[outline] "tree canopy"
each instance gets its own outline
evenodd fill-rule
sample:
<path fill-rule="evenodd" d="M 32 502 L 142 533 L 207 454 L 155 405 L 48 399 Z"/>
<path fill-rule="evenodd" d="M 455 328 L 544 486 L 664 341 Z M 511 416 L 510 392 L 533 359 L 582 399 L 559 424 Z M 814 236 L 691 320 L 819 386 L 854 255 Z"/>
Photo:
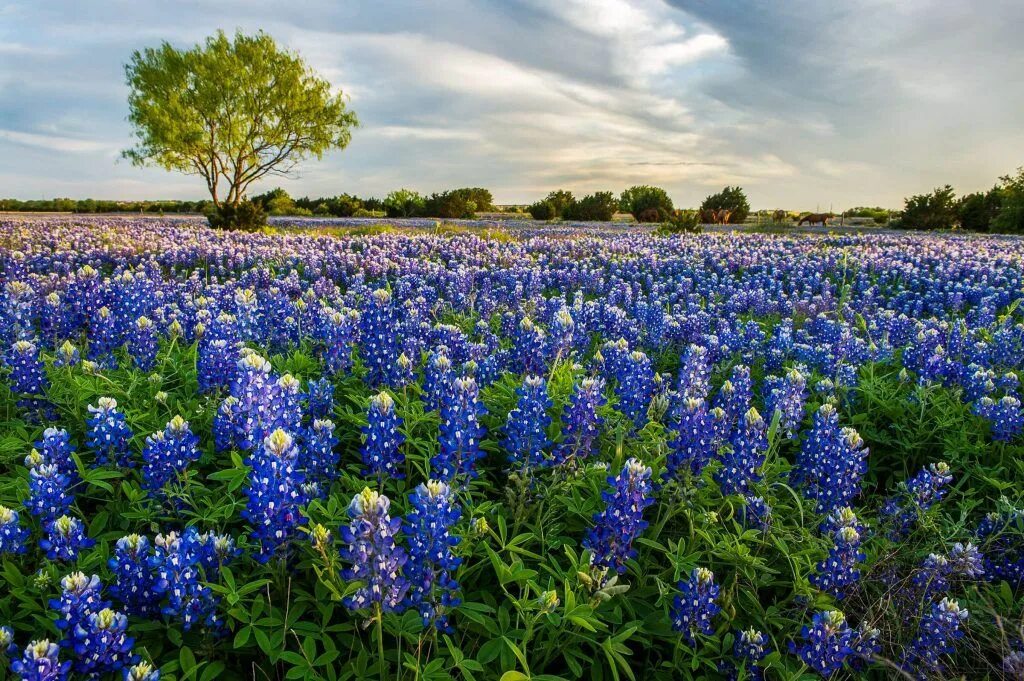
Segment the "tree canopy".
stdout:
<path fill-rule="evenodd" d="M 269 175 L 288 175 L 300 161 L 311 156 L 321 158 L 326 151 L 347 146 L 357 119 L 341 92 L 334 92 L 330 84 L 315 74 L 297 54 L 281 49 L 269 35 L 261 32 L 251 36 L 236 32 L 233 40 L 220 31 L 204 43 L 183 51 L 166 42 L 158 47 L 134 52 L 125 69 L 129 92 L 129 117 L 137 144 L 122 154 L 136 165 L 153 165 L 203 177 L 215 207 L 236 209 L 251 184 Z"/>

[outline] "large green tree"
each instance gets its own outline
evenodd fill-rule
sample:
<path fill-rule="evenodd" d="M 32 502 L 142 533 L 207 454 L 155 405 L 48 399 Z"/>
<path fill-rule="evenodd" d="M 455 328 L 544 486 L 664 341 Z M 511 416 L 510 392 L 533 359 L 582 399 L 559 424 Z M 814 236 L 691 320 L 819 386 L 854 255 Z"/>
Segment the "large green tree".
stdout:
<path fill-rule="evenodd" d="M 236 32 L 233 40 L 220 31 L 204 43 L 184 51 L 165 42 L 159 47 L 134 52 L 125 68 L 129 94 L 129 120 L 133 126 L 137 144 L 122 154 L 136 165 L 152 165 L 203 177 L 215 207 L 222 214 L 235 215 L 250 185 L 269 175 L 287 176 L 301 160 L 313 156 L 320 158 L 329 149 L 344 148 L 350 141 L 352 128 L 358 124 L 355 113 L 347 108 L 345 97 L 312 71 L 299 56 L 278 46 L 270 36 L 261 32 L 251 36 Z"/>

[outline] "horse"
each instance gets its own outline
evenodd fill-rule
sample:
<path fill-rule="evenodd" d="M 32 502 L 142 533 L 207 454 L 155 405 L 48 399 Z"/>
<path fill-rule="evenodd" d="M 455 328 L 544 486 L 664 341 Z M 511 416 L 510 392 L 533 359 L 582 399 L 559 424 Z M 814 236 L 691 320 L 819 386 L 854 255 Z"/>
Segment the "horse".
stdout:
<path fill-rule="evenodd" d="M 798 222 L 798 226 L 799 226 L 806 222 L 810 225 L 817 224 L 826 225 L 827 220 L 835 216 L 834 213 L 828 212 L 830 213 L 814 213 L 803 216 Z"/>
<path fill-rule="evenodd" d="M 773 212 L 772 217 L 773 222 L 778 223 L 788 221 L 788 212 L 784 210 L 780 209 Z"/>
<path fill-rule="evenodd" d="M 732 211 L 727 209 L 703 209 L 700 213 L 701 222 L 705 224 L 717 224 L 724 225 L 728 223 L 731 216 Z"/>

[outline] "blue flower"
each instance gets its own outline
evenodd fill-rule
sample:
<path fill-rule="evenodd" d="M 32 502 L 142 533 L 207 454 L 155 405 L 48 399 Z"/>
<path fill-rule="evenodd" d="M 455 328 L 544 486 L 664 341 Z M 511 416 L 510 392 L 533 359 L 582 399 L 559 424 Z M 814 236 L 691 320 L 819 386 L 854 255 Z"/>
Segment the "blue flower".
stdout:
<path fill-rule="evenodd" d="M 74 572 L 61 579 L 62 591 L 60 597 L 49 602 L 50 608 L 59 614 L 55 624 L 64 635 L 63 645 L 70 647 L 76 628 L 93 613 L 108 607 L 109 603 L 101 598 L 102 584 L 98 576 L 87 577 L 83 572 Z"/>
<path fill-rule="evenodd" d="M 349 581 L 357 581 L 362 584 L 352 595 L 345 598 L 344 603 L 351 610 L 364 610 L 371 607 L 378 607 L 387 612 L 400 610 L 409 585 L 403 575 L 403 568 L 407 559 L 405 551 L 396 544 L 395 538 L 402 525 L 401 518 L 392 519 L 388 513 L 390 500 L 367 487 L 353 498 L 348 511 L 351 518 L 351 525 L 341 528 L 341 538 L 347 545 L 340 550 L 341 558 L 350 565 L 340 573 L 342 578 Z"/>
<path fill-rule="evenodd" d="M 135 466 L 131 458 L 130 443 L 132 433 L 125 420 L 124 414 L 118 411 L 116 399 L 108 397 L 101 397 L 96 406 L 88 406 L 91 417 L 86 420 L 89 426 L 89 438 L 86 445 L 96 453 L 96 465 L 114 465 L 127 468 Z"/>
<path fill-rule="evenodd" d="M 155 364 L 158 346 L 156 331 L 152 320 L 145 316 L 140 316 L 133 324 L 127 340 L 127 348 L 137 367 L 142 371 L 150 371 Z"/>
<path fill-rule="evenodd" d="M 153 587 L 156 593 L 165 598 L 166 602 L 162 608 L 163 614 L 181 621 L 183 629 L 187 631 L 197 624 L 216 629 L 220 624 L 217 609 L 219 601 L 201 581 L 202 554 L 197 529 L 189 526 L 182 535 L 173 532 L 157 535 L 154 541 L 154 552 L 149 561 L 154 573 Z"/>
<path fill-rule="evenodd" d="M 328 378 L 324 378 L 308 381 L 306 394 L 307 404 L 307 413 L 310 419 L 329 419 L 334 413 L 334 387 Z"/>
<path fill-rule="evenodd" d="M 348 371 L 352 365 L 352 348 L 360 320 L 359 312 L 346 308 L 339 311 L 329 308 L 323 308 L 320 313 L 321 320 L 314 330 L 316 346 L 327 373 L 333 375 Z"/>
<path fill-rule="evenodd" d="M 740 661 L 746 671 L 749 678 L 756 681 L 763 679 L 763 672 L 758 663 L 771 652 L 767 636 L 754 628 L 739 631 L 736 638 L 733 651 L 734 657 Z"/>
<path fill-rule="evenodd" d="M 70 482 L 67 476 L 63 474 L 56 464 L 43 463 L 42 455 L 35 451 L 34 453 L 39 458 L 33 462 L 31 454 L 27 461 L 32 464 L 29 473 L 29 498 L 25 503 L 31 514 L 40 518 L 45 524 L 69 512 L 75 497 L 69 492 Z"/>
<path fill-rule="evenodd" d="M 514 468 L 525 468 L 539 466 L 545 462 L 546 452 L 550 447 L 551 441 L 547 435 L 547 430 L 551 423 L 551 419 L 547 412 L 552 403 L 547 394 L 547 385 L 544 378 L 537 376 L 526 376 L 517 391 L 518 399 L 517 406 L 510 413 L 505 428 L 506 436 L 502 443 Z"/>
<path fill-rule="evenodd" d="M 433 350 L 428 359 L 424 374 L 423 391 L 424 410 L 429 411 L 439 410 L 441 406 L 450 396 L 453 383 L 456 377 L 453 365 L 446 353 L 446 348 L 442 347 Z"/>
<path fill-rule="evenodd" d="M 310 427 L 305 430 L 304 437 L 301 444 L 301 466 L 305 471 L 305 478 L 308 483 L 315 483 L 325 486 L 338 477 L 340 454 L 335 450 L 339 440 L 335 435 L 335 425 L 331 420 L 315 419 Z"/>
<path fill-rule="evenodd" d="M 759 496 L 746 495 L 744 498 L 744 504 L 741 510 L 742 525 L 747 529 L 755 529 L 761 532 L 766 532 L 772 527 L 772 508 L 764 498 Z"/>
<path fill-rule="evenodd" d="M 654 391 L 654 373 L 651 362 L 647 355 L 640 351 L 633 351 L 624 358 L 616 374 L 616 381 L 615 392 L 619 399 L 619 410 L 631 421 L 634 428 L 641 429 L 647 421 L 647 413 Z"/>
<path fill-rule="evenodd" d="M 462 377 L 454 381 L 452 394 L 441 407 L 440 416 L 440 452 L 431 458 L 431 469 L 434 477 L 447 482 L 457 479 L 465 480 L 477 477 L 476 461 L 484 455 L 479 445 L 486 432 L 479 419 L 487 411 L 479 398 L 479 391 L 476 381 L 470 377 Z"/>
<path fill-rule="evenodd" d="M 86 536 L 83 523 L 79 519 L 63 515 L 48 524 L 46 538 L 40 541 L 40 546 L 46 553 L 48 560 L 72 562 L 76 560 L 80 550 L 92 547 L 96 541 Z"/>
<path fill-rule="evenodd" d="M 374 476 L 381 480 L 387 477 L 400 480 L 405 477 L 402 471 L 405 459 L 399 447 L 406 440 L 399 430 L 403 421 L 397 414 L 394 399 L 386 392 L 381 392 L 371 399 L 367 415 L 367 425 L 362 428 L 364 439 L 361 451 L 364 468 L 362 473 L 366 476 Z"/>
<path fill-rule="evenodd" d="M 140 662 L 126 669 L 124 675 L 124 681 L 159 681 L 160 675 L 160 671 L 147 662 Z"/>
<path fill-rule="evenodd" d="M 857 564 L 865 560 L 865 555 L 860 551 L 861 535 L 854 515 L 852 522 L 836 529 L 832 535 L 834 545 L 829 551 L 828 557 L 817 565 L 817 572 L 810 577 L 810 582 L 819 589 L 828 592 L 840 599 L 845 595 L 846 589 L 861 577 Z"/>
<path fill-rule="evenodd" d="M 0 554 L 20 554 L 26 551 L 25 543 L 29 537 L 29 530 L 20 526 L 18 512 L 0 504 Z"/>
<path fill-rule="evenodd" d="M 597 412 L 605 403 L 604 391 L 604 381 L 599 378 L 588 377 L 580 381 L 575 387 L 571 398 L 562 415 L 562 429 L 563 439 L 554 449 L 550 465 L 564 465 L 570 462 L 584 460 L 592 454 L 603 421 Z"/>
<path fill-rule="evenodd" d="M 248 502 L 242 514 L 252 525 L 251 537 L 260 544 L 259 552 L 253 557 L 260 562 L 266 562 L 276 555 L 284 552 L 300 525 L 306 523 L 299 511 L 305 500 L 301 488 L 303 476 L 297 469 L 298 449 L 291 435 L 279 428 L 265 438 L 262 449 L 253 453 L 246 461 L 250 467 L 249 485 L 246 491 Z"/>
<path fill-rule="evenodd" d="M 751 483 L 761 480 L 760 470 L 764 463 L 768 445 L 766 435 L 766 424 L 755 408 L 750 408 L 743 418 L 739 428 L 732 433 L 729 446 L 720 457 L 723 465 L 714 473 L 714 478 L 721 488 L 722 494 L 727 495 L 747 492 Z"/>
<path fill-rule="evenodd" d="M 133 615 L 147 616 L 159 611 L 159 595 L 155 592 L 153 571 L 150 562 L 150 541 L 144 536 L 133 534 L 121 538 L 116 543 L 113 556 L 108 560 L 108 565 L 115 577 L 115 583 L 111 590 L 113 596 L 123 603 L 127 612 Z"/>
<path fill-rule="evenodd" d="M 606 479 L 613 489 L 601 493 L 606 507 L 594 516 L 594 525 L 588 532 L 582 545 L 592 552 L 591 563 L 601 568 L 613 569 L 620 574 L 626 571 L 626 562 L 637 555 L 632 543 L 648 525 L 643 519 L 644 510 L 653 503 L 651 478 L 652 470 L 633 457 L 627 461 L 620 475 Z"/>
<path fill-rule="evenodd" d="M 73 648 L 75 655 L 73 666 L 76 673 L 83 674 L 94 677 L 107 673 L 119 671 L 135 660 L 132 651 L 133 639 L 127 636 L 127 619 L 123 613 L 106 608 L 92 613 L 83 621 L 78 623 L 74 631 Z"/>
<path fill-rule="evenodd" d="M 678 389 L 681 397 L 684 401 L 692 398 L 706 400 L 708 396 L 710 388 L 709 384 L 711 372 L 708 349 L 691 343 L 683 353 L 679 372 Z"/>
<path fill-rule="evenodd" d="M 801 488 L 805 497 L 816 502 L 815 512 L 826 513 L 849 504 L 861 491 L 861 481 L 867 470 L 866 460 L 868 453 L 859 435 L 852 429 L 839 427 L 838 414 L 833 404 L 825 404 L 815 413 L 812 426 L 801 446 L 790 479 Z"/>
<path fill-rule="evenodd" d="M 766 381 L 765 390 L 766 411 L 773 416 L 776 410 L 780 412 L 780 426 L 789 438 L 794 438 L 804 417 L 804 407 L 807 397 L 807 377 L 799 370 L 795 368 L 787 372 L 783 378 L 772 377 Z"/>
<path fill-rule="evenodd" d="M 39 350 L 35 344 L 26 340 L 19 340 L 14 343 L 7 354 L 5 361 L 10 373 L 8 379 L 11 392 L 27 395 L 41 395 L 45 394 L 49 384 L 44 365 L 39 356 Z"/>
<path fill-rule="evenodd" d="M 690 646 L 696 646 L 696 634 L 709 635 L 713 632 L 712 619 L 722 610 L 716 603 L 720 589 L 714 582 L 714 574 L 706 568 L 695 568 L 687 580 L 679 582 L 678 587 L 681 593 L 674 598 L 671 612 L 672 628 L 681 633 Z"/>
<path fill-rule="evenodd" d="M 13 661 L 10 668 L 23 681 L 66 681 L 71 667 L 71 661 L 60 662 L 59 657 L 59 647 L 48 640 L 44 639 L 31 642 L 25 649 L 21 658 Z"/>
<path fill-rule="evenodd" d="M 360 353 L 367 371 L 366 382 L 373 387 L 391 383 L 397 370 L 397 362 L 400 352 L 400 343 L 395 333 L 399 326 L 399 308 L 394 305 L 392 294 L 384 289 L 376 289 L 368 298 L 359 319 Z"/>
<path fill-rule="evenodd" d="M 903 652 L 902 668 L 920 678 L 925 679 L 942 673 L 945 667 L 942 657 L 955 653 L 955 642 L 965 635 L 960 626 L 968 619 L 968 610 L 960 608 L 957 601 L 950 598 L 943 598 L 940 602 L 934 603 L 931 608 L 921 619 L 916 636 Z"/>
<path fill-rule="evenodd" d="M 816 671 L 823 677 L 828 678 L 841 668 L 854 653 L 853 646 L 856 634 L 848 625 L 844 614 L 837 610 L 816 612 L 810 626 L 804 626 L 801 631 L 801 636 L 805 641 L 799 645 L 790 644 L 791 651 L 798 655 L 803 662 Z"/>
<path fill-rule="evenodd" d="M 189 464 L 198 460 L 202 454 L 198 448 L 199 437 L 192 433 L 187 422 L 179 415 L 175 415 L 163 430 L 148 436 L 143 451 L 143 464 L 142 469 L 143 487 L 149 491 L 150 495 L 157 495 L 169 484 L 176 481 L 185 471 Z"/>
<path fill-rule="evenodd" d="M 441 632 L 450 633 L 454 631 L 448 621 L 448 611 L 459 605 L 459 586 L 453 576 L 462 561 L 452 553 L 461 540 L 451 532 L 462 513 L 448 485 L 439 481 L 430 481 L 417 487 L 411 497 L 411 509 L 402 528 L 408 538 L 409 549 L 405 572 L 409 586 L 408 599 L 411 606 L 419 609 L 425 626 L 433 625 Z"/>
<path fill-rule="evenodd" d="M 688 478 L 699 478 L 706 465 L 710 462 L 717 452 L 717 443 L 715 437 L 713 419 L 707 408 L 705 400 L 699 397 L 686 397 L 678 408 L 670 426 L 676 433 L 669 443 L 669 449 L 666 460 L 666 470 L 662 476 L 665 481 L 673 480 L 684 481 Z"/>

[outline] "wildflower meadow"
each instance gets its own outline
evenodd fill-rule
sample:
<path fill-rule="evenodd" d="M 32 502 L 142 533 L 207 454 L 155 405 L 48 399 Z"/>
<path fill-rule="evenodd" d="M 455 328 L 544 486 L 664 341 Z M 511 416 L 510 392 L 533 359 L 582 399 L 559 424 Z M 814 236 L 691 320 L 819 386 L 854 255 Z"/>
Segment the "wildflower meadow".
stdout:
<path fill-rule="evenodd" d="M 251 232 L 215 231 L 196 218 L 58 217 L 0 220 L 0 653 L 7 678 L 213 681 L 217 679 L 569 680 L 895 678 L 1024 678 L 1021 612 L 1024 595 L 1024 417 L 1019 373 L 1024 365 L 1024 241 L 1014 238 L 919 233 L 658 235 L 639 226 L 573 226 L 326 228 L 318 221 Z"/>

